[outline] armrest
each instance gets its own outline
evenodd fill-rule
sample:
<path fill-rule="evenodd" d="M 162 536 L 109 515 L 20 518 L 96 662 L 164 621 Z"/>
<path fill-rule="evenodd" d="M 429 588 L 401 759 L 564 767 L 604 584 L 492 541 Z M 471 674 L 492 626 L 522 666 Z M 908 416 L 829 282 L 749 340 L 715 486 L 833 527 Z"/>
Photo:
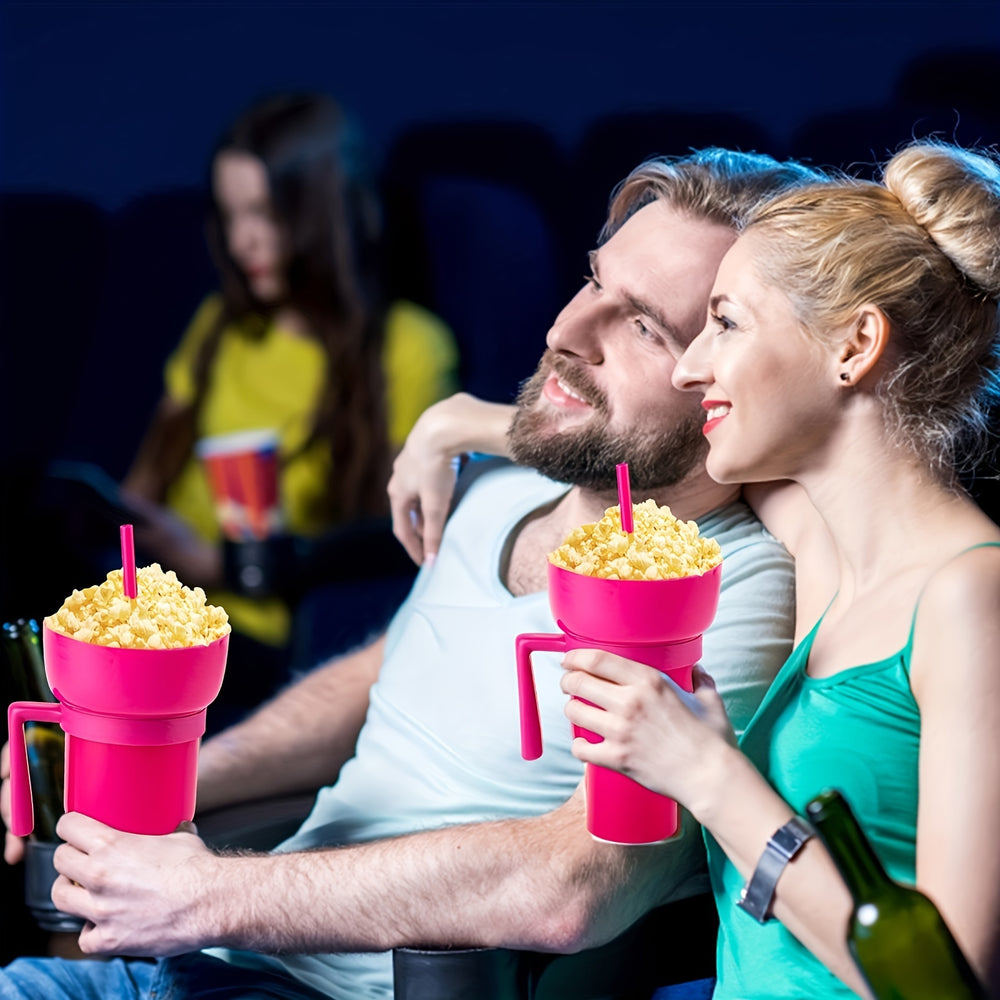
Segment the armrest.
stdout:
<path fill-rule="evenodd" d="M 530 979 L 532 953 L 499 948 L 468 948 L 440 949 L 398 948 L 393 951 L 394 999 L 399 1000 L 529 1000 L 534 995 Z"/>
<path fill-rule="evenodd" d="M 505 949 L 438 949 L 398 948 L 393 951 L 394 989 L 396 1000 L 416 1000 L 432 996 L 437 1000 L 565 1000 L 566 996 L 579 1000 L 638 1000 L 652 996 L 656 988 L 714 976 L 718 918 L 712 895 L 704 894 L 654 909 L 614 940 L 603 946 L 567 956 Z"/>

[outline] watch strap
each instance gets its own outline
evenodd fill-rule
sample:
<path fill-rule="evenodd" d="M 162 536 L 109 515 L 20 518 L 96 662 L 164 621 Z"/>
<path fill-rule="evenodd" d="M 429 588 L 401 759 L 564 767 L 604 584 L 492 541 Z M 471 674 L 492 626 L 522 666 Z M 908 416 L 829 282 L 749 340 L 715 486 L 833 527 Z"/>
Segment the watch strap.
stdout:
<path fill-rule="evenodd" d="M 736 904 L 762 924 L 770 918 L 770 908 L 778 880 L 788 863 L 815 833 L 812 827 L 798 816 L 794 816 L 776 832 L 769 840 L 751 877 L 744 887 Z"/>

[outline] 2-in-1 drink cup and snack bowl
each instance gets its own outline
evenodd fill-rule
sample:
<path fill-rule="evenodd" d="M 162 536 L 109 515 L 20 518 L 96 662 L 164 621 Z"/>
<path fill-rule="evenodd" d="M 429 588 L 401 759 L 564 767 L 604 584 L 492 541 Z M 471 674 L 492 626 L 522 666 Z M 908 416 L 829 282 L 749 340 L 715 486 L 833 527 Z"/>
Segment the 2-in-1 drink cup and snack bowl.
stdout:
<path fill-rule="evenodd" d="M 194 815 L 199 743 L 205 730 L 206 710 L 222 688 L 229 639 L 225 613 L 204 603 L 204 594 L 181 588 L 216 615 L 214 625 L 202 631 L 217 637 L 164 648 L 124 648 L 81 639 L 59 631 L 58 613 L 45 621 L 42 632 L 46 676 L 57 703 L 14 702 L 9 708 L 12 833 L 25 837 L 33 827 L 31 796 L 23 733 L 25 721 L 57 722 L 66 734 L 65 803 L 67 811 L 78 811 L 128 833 L 167 834 Z M 168 617 L 177 612 L 168 599 L 160 602 L 160 611 Z M 152 566 L 139 571 L 139 594 L 144 590 L 143 576 Z"/>
<path fill-rule="evenodd" d="M 589 575 L 548 562 L 549 603 L 560 631 L 556 633 L 533 633 L 518 635 L 516 642 L 522 757 L 533 760 L 542 754 L 542 739 L 530 657 L 533 651 L 565 652 L 577 648 L 601 649 L 655 667 L 688 692 L 692 689 L 691 672 L 702 653 L 702 634 L 714 619 L 719 599 L 722 568 L 720 555 L 710 569 L 670 579 L 645 578 L 615 579 Z M 657 843 L 676 835 L 679 825 L 677 804 L 671 799 L 653 792 L 623 774 L 587 763 L 585 774 L 588 831 L 599 840 L 624 844 Z M 576 726 L 573 734 L 598 743 L 600 736 Z M 618 517 L 615 507 L 605 517 Z"/>

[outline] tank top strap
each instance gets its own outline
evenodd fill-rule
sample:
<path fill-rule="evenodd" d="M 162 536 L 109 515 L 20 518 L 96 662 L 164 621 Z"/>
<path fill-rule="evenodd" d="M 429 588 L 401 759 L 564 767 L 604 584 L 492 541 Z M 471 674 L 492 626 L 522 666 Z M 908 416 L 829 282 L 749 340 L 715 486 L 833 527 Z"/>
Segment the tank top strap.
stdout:
<path fill-rule="evenodd" d="M 907 672 L 909 672 L 916 618 L 924 591 L 929 582 L 938 571 L 951 562 L 965 554 L 976 549 L 987 547 L 995 547 L 1000 548 L 1000 541 L 986 541 L 969 546 L 956 553 L 939 566 L 934 571 L 922 587 L 916 602 L 911 620 L 911 624 L 906 644 L 903 648 L 900 655 Z"/>

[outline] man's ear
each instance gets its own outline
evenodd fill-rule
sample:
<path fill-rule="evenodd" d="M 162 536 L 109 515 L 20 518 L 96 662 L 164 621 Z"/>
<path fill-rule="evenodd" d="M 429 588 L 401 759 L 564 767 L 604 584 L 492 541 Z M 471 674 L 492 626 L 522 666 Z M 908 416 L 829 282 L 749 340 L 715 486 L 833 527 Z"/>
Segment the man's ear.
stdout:
<path fill-rule="evenodd" d="M 890 324 L 886 315 L 879 307 L 872 304 L 865 304 L 857 310 L 846 328 L 846 336 L 842 343 L 837 368 L 840 383 L 851 386 L 857 385 L 875 366 L 886 350 L 890 336 Z"/>

